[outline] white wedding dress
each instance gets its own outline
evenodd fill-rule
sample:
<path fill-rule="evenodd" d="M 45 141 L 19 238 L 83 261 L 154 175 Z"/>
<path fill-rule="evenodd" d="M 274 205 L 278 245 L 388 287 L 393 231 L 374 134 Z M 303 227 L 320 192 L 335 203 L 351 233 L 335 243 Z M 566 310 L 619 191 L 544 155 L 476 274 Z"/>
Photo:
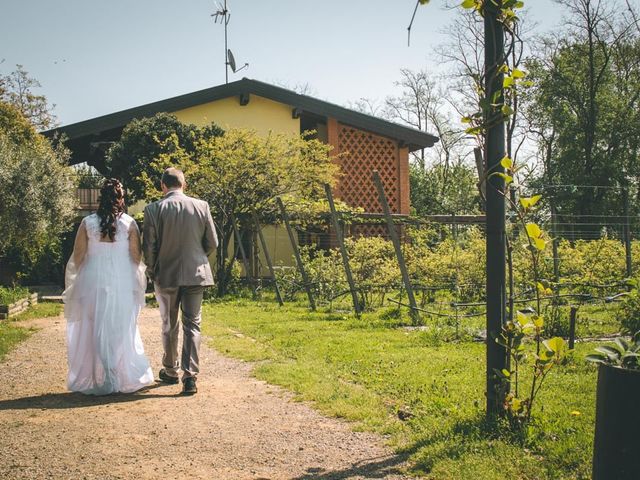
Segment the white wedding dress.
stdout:
<path fill-rule="evenodd" d="M 141 261 L 139 230 L 135 222 L 129 215 L 123 214 L 117 220 L 114 241 L 101 238 L 100 219 L 95 213 L 82 220 L 77 236 L 73 254 L 68 263 L 65 278 L 66 289 L 63 295 L 67 325 L 68 369 L 67 385 L 69 390 L 96 395 L 102 395 L 117 392 L 130 393 L 154 382 L 153 374 L 145 354 L 136 320 L 144 303 L 146 281 L 144 273 L 145 268 Z"/>

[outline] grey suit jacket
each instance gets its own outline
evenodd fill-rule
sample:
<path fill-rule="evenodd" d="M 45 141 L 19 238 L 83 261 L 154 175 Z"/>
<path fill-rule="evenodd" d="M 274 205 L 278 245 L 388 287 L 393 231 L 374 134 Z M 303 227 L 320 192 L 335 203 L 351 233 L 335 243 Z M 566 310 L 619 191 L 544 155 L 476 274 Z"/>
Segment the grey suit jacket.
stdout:
<path fill-rule="evenodd" d="M 143 250 L 149 278 L 162 288 L 199 285 L 213 285 L 213 277 L 208 257 L 218 245 L 218 241 L 212 217 L 207 202 L 190 197 L 179 191 L 170 191 L 161 199 L 148 205 L 144 211 L 143 240 Z"/>

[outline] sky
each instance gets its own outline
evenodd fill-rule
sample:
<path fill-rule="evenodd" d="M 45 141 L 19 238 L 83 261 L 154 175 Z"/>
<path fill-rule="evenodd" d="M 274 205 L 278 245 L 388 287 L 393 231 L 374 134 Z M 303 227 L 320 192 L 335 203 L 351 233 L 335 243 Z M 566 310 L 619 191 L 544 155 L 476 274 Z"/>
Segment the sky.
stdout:
<path fill-rule="evenodd" d="M 211 17 L 221 0 L 0 0 L 0 73 L 7 74 L 20 64 L 43 85 L 36 93 L 44 94 L 53 105 L 59 123 L 63 125 L 225 83 L 224 28 Z M 444 0 L 436 0 L 418 8 L 411 36 L 411 45 L 407 47 L 407 30 L 416 0 L 227 0 L 231 16 L 228 28 L 230 45 L 239 66 L 249 62 L 249 68 L 230 75 L 230 82 L 244 77 L 290 86 L 309 84 L 313 96 L 344 105 L 362 98 L 381 99 L 394 92 L 400 68 L 439 70 L 439 60 L 435 48 L 446 41 L 446 28 L 455 12 L 443 7 Z M 541 31 L 552 29 L 560 23 L 561 9 L 551 0 L 528 0 L 526 17 Z"/>

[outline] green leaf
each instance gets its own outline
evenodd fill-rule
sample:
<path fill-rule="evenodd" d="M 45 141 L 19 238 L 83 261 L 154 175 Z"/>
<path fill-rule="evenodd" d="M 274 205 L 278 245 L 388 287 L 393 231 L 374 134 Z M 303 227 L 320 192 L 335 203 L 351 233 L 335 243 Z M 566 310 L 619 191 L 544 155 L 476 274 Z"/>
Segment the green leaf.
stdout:
<path fill-rule="evenodd" d="M 503 105 L 501 109 L 503 115 L 508 116 L 513 114 L 514 112 L 514 110 L 508 105 Z"/>
<path fill-rule="evenodd" d="M 532 207 L 541 199 L 541 195 L 535 195 L 531 197 L 526 197 L 520 198 L 520 202 L 523 207 L 523 208 L 527 209 Z"/>
<path fill-rule="evenodd" d="M 614 341 L 619 348 L 620 348 L 622 352 L 629 350 L 629 345 L 624 339 L 620 338 L 616 338 Z"/>
<path fill-rule="evenodd" d="M 559 353 L 565 348 L 566 344 L 565 340 L 560 337 L 554 337 L 547 340 L 543 342 L 543 343 L 547 349 L 555 353 Z"/>
<path fill-rule="evenodd" d="M 607 363 L 607 357 L 603 355 L 597 354 L 590 354 L 585 357 L 585 360 L 590 362 L 597 363 Z"/>
<path fill-rule="evenodd" d="M 430 0 L 419 0 L 421 5 L 425 5 L 425 4 L 429 3 Z"/>
<path fill-rule="evenodd" d="M 477 135 L 481 133 L 482 132 L 482 128 L 480 127 L 470 127 L 465 130 L 465 133 L 472 135 Z"/>
<path fill-rule="evenodd" d="M 542 231 L 538 225 L 534 223 L 527 223 L 526 226 L 526 230 L 529 237 L 534 238 L 538 238 L 542 235 Z"/>
<path fill-rule="evenodd" d="M 617 359 L 621 356 L 622 352 L 611 346 L 604 345 L 595 348 L 596 351 L 605 355 L 612 359 Z"/>
<path fill-rule="evenodd" d="M 510 76 L 506 76 L 503 81 L 503 88 L 509 88 L 513 86 L 514 82 L 514 78 Z"/>
<path fill-rule="evenodd" d="M 476 6 L 476 0 L 464 0 L 461 5 L 462 7 L 463 8 L 468 9 L 475 8 Z"/>
<path fill-rule="evenodd" d="M 528 316 L 523 313 L 519 311 L 517 311 L 516 314 L 516 318 L 519 324 L 522 326 L 526 325 L 529 321 L 529 320 Z"/>
<path fill-rule="evenodd" d="M 506 369 L 502 369 L 501 371 L 502 375 L 506 378 L 509 378 L 511 376 L 511 372 L 510 371 Z"/>
<path fill-rule="evenodd" d="M 463 117 L 462 117 L 461 121 L 463 124 L 467 124 L 471 123 L 471 118 L 467 116 Z"/>
<path fill-rule="evenodd" d="M 511 169 L 513 163 L 510 157 L 506 156 L 502 158 L 500 162 L 500 165 L 506 169 Z"/>
<path fill-rule="evenodd" d="M 505 183 L 507 185 L 513 182 L 513 177 L 509 175 L 505 174 L 501 172 L 495 172 L 494 174 L 504 179 Z"/>
<path fill-rule="evenodd" d="M 540 238 L 535 238 L 533 239 L 536 249 L 540 250 L 544 250 L 546 246 L 546 242 L 544 239 Z"/>
<path fill-rule="evenodd" d="M 544 317 L 540 315 L 537 315 L 533 317 L 533 323 L 535 327 L 540 328 L 544 325 Z"/>
<path fill-rule="evenodd" d="M 511 76 L 516 79 L 523 78 L 526 76 L 526 73 L 516 68 L 511 72 Z"/>

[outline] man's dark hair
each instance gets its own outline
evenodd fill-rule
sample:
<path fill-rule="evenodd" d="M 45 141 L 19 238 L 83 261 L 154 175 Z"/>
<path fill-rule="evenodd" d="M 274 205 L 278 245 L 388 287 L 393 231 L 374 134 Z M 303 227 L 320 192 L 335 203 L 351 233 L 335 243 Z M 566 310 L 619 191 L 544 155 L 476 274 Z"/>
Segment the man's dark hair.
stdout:
<path fill-rule="evenodd" d="M 165 170 L 162 176 L 161 180 L 164 185 L 169 189 L 176 188 L 180 188 L 184 187 L 185 183 L 185 179 L 184 174 L 182 171 L 172 167 Z"/>

